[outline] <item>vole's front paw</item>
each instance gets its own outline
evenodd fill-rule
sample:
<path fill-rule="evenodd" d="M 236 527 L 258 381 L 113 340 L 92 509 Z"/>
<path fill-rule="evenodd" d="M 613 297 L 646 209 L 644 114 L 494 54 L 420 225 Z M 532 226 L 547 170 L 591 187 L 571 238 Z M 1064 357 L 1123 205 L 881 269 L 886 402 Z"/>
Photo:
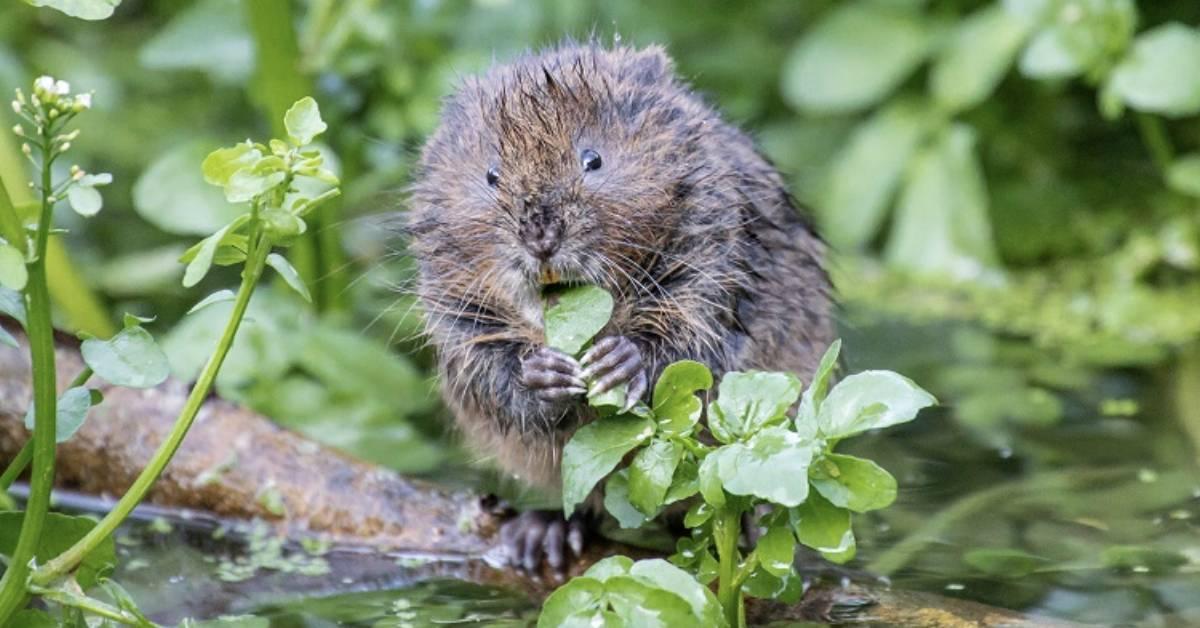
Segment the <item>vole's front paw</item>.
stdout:
<path fill-rule="evenodd" d="M 508 563 L 515 567 L 529 571 L 537 571 L 543 560 L 556 572 L 565 566 L 568 551 L 576 557 L 581 556 L 586 534 L 586 524 L 580 516 L 563 519 L 561 511 L 526 511 L 502 523 L 500 529 L 500 537 Z"/>
<path fill-rule="evenodd" d="M 542 347 L 524 358 L 521 365 L 521 383 L 534 392 L 539 399 L 549 402 L 562 402 L 586 393 L 586 384 L 582 375 L 582 367 L 576 360 L 564 353 L 549 347 Z"/>
<path fill-rule="evenodd" d="M 595 378 L 594 393 L 602 393 L 622 384 L 628 384 L 625 412 L 632 408 L 648 390 L 648 379 L 641 351 L 637 345 L 625 336 L 610 336 L 597 341 L 581 358 L 580 363 L 584 368 L 582 375 L 586 380 Z"/>

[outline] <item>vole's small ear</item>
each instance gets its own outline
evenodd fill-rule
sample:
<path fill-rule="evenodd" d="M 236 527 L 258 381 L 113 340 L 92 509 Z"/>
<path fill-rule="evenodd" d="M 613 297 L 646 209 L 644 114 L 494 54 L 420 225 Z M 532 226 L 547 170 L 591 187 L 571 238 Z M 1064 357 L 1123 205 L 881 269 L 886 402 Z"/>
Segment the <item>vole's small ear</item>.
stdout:
<path fill-rule="evenodd" d="M 627 76 L 636 82 L 643 85 L 651 85 L 670 82 L 673 72 L 673 63 L 663 47 L 656 44 L 643 49 L 631 51 L 626 60 L 626 68 Z"/>

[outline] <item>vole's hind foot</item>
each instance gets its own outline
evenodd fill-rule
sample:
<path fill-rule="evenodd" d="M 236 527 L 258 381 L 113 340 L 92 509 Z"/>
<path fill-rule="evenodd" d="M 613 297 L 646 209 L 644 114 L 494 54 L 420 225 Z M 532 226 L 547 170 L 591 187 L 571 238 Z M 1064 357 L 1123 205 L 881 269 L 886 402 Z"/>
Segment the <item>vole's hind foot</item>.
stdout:
<path fill-rule="evenodd" d="M 632 408 L 648 389 L 648 380 L 641 350 L 635 343 L 625 336 L 609 336 L 598 341 L 582 356 L 580 363 L 583 368 L 583 379 L 595 379 L 594 392 L 602 393 L 622 384 L 628 384 L 626 411 Z"/>
<path fill-rule="evenodd" d="M 542 347 L 523 359 L 521 365 L 521 381 L 524 386 L 533 391 L 538 398 L 547 402 L 561 402 L 586 393 L 586 387 L 582 374 L 582 367 L 575 359 L 558 350 L 548 347 Z"/>
<path fill-rule="evenodd" d="M 500 538 L 508 565 L 533 572 L 539 568 L 543 560 L 555 571 L 560 571 L 565 567 L 568 553 L 576 557 L 581 556 L 586 539 L 587 525 L 583 518 L 577 515 L 565 520 L 560 511 L 526 511 L 504 522 L 500 528 Z"/>

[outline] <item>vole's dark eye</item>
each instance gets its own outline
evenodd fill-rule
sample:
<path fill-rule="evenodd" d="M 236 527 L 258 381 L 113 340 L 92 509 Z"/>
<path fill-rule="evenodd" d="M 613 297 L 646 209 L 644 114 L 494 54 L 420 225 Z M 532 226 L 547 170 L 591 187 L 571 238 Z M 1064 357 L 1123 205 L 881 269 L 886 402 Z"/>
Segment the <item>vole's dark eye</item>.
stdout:
<path fill-rule="evenodd" d="M 494 167 L 489 168 L 486 174 L 486 180 L 489 186 L 496 186 L 499 180 L 500 172 L 498 168 L 493 166 Z"/>
<path fill-rule="evenodd" d="M 582 163 L 585 171 L 594 171 L 600 169 L 602 165 L 602 160 L 600 155 L 595 151 L 591 149 L 586 149 L 582 152 L 581 157 Z"/>

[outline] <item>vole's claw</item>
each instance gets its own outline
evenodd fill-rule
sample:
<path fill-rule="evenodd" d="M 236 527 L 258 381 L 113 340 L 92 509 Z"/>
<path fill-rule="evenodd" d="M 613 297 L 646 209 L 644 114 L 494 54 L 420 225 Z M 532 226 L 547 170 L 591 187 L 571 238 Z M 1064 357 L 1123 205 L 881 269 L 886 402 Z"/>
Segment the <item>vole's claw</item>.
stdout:
<path fill-rule="evenodd" d="M 644 367 L 641 352 L 637 345 L 625 336 L 610 336 L 597 341 L 593 346 L 581 359 L 580 363 L 583 367 L 582 375 L 585 380 L 595 378 L 593 393 L 603 393 L 623 383 L 630 383 L 631 389 L 640 375 L 644 377 Z M 638 395 L 629 394 L 634 404 L 646 390 L 644 384 Z"/>
<path fill-rule="evenodd" d="M 500 535 L 508 563 L 513 566 L 531 572 L 537 572 L 543 560 L 555 571 L 559 572 L 566 566 L 568 549 L 576 558 L 582 554 L 584 540 L 585 524 L 577 516 L 567 520 L 558 511 L 527 511 L 501 524 Z"/>
<path fill-rule="evenodd" d="M 548 347 L 543 347 L 522 359 L 520 382 L 532 391 L 542 400 L 552 402 L 563 401 L 584 394 L 586 389 L 580 365 L 574 359 L 562 352 Z"/>
<path fill-rule="evenodd" d="M 648 377 L 644 369 L 637 373 L 629 383 L 627 391 L 627 398 L 626 405 L 621 412 L 629 412 L 638 402 L 648 390 Z"/>

